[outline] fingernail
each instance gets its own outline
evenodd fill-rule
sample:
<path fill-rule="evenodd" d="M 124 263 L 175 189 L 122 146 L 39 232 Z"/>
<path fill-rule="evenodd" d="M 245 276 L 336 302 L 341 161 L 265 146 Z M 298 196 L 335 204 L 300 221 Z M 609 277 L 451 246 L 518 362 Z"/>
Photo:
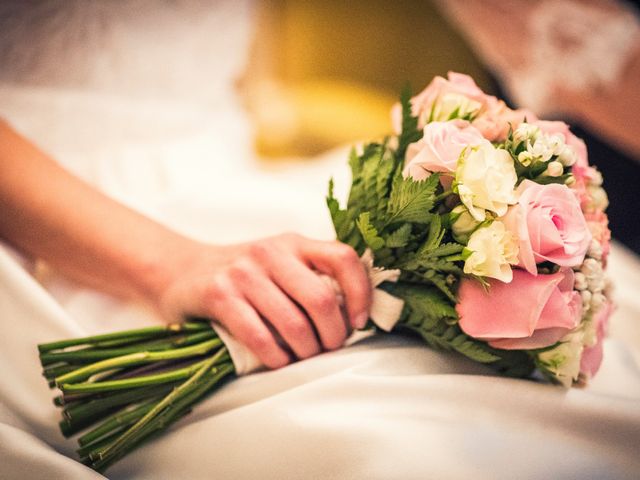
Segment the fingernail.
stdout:
<path fill-rule="evenodd" d="M 354 319 L 354 328 L 358 329 L 362 329 L 366 326 L 368 319 L 368 314 L 365 312 L 362 313 L 357 315 Z"/>

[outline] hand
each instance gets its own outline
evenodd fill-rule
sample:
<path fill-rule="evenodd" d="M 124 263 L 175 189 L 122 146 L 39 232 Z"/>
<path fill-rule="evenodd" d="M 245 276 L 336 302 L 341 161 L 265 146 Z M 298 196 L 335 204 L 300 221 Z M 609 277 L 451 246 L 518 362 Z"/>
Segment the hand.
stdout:
<path fill-rule="evenodd" d="M 349 328 L 363 328 L 367 320 L 371 291 L 366 273 L 355 251 L 343 243 L 311 240 L 294 234 L 286 234 L 250 243 L 231 246 L 213 246 L 194 243 L 182 251 L 173 273 L 155 300 L 166 317 L 172 318 L 186 314 L 202 316 L 217 320 L 237 339 L 249 347 L 267 367 L 276 368 L 286 365 L 291 360 L 288 349 L 299 359 L 307 358 L 326 350 L 336 349 L 345 342 Z M 336 279 L 344 293 L 347 322 L 334 290 L 320 278 L 319 274 L 326 274 Z"/>

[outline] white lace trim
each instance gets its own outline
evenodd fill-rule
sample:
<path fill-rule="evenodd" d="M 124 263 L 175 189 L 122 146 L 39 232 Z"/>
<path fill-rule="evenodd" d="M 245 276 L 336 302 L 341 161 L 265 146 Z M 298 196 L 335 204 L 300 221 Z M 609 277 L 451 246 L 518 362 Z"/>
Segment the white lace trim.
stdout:
<path fill-rule="evenodd" d="M 528 18 L 531 50 L 527 59 L 527 67 L 505 74 L 507 86 L 517 104 L 531 108 L 539 114 L 552 111 L 551 94 L 554 86 L 560 85 L 565 88 L 580 91 L 603 89 L 612 85 L 620 77 L 631 54 L 640 44 L 640 25 L 634 13 L 622 5 L 609 9 L 587 5 L 578 1 L 562 0 L 551 2 L 545 2 L 535 9 Z"/>

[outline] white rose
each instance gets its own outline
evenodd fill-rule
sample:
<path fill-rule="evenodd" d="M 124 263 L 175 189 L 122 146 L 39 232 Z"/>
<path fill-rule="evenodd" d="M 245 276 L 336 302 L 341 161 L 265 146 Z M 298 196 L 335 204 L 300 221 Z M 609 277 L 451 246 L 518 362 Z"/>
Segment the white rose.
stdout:
<path fill-rule="evenodd" d="M 501 221 L 494 221 L 488 226 L 477 229 L 471 236 L 465 250 L 471 252 L 464 265 L 464 273 L 494 278 L 506 283 L 511 282 L 513 275 L 511 265 L 518 263 L 518 242 L 512 233 L 507 230 Z"/>
<path fill-rule="evenodd" d="M 512 158 L 506 150 L 496 148 L 488 141 L 478 146 L 470 148 L 461 158 L 456 169 L 456 188 L 462 202 L 477 221 L 484 221 L 486 217 L 486 210 L 493 212 L 498 216 L 503 216 L 507 211 L 508 205 L 517 203 L 514 188 L 517 180 L 517 176 Z"/>

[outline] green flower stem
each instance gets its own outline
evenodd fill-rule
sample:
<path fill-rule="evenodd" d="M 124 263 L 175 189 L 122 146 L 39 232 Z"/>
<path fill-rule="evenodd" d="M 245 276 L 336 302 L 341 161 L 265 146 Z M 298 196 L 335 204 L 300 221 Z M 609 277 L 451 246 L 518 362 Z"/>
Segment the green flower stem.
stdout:
<path fill-rule="evenodd" d="M 442 201 L 452 194 L 454 192 L 451 190 L 445 190 L 445 191 L 438 195 L 434 198 L 434 204 L 436 204 Z"/>
<path fill-rule="evenodd" d="M 134 423 L 148 412 L 159 401 L 156 399 L 152 399 L 136 406 L 133 410 L 128 406 L 118 412 L 104 421 L 104 422 L 94 429 L 78 438 L 78 442 L 81 447 L 86 446 L 100 439 L 111 432 Z"/>
<path fill-rule="evenodd" d="M 109 466 L 139 446 L 151 436 L 167 427 L 190 411 L 190 407 L 224 378 L 233 372 L 234 368 L 231 362 L 223 365 L 218 369 L 209 371 L 210 375 L 201 382 L 194 382 L 180 398 L 175 398 L 168 404 L 169 408 L 159 409 L 157 414 L 145 424 L 139 422 L 130 429 L 116 442 L 102 451 L 97 450 L 89 456 L 94 462 L 91 467 L 99 471 L 103 471 Z M 134 432 L 134 426 L 138 427 Z"/>
<path fill-rule="evenodd" d="M 42 353 L 74 346 L 97 344 L 101 342 L 116 340 L 131 339 L 138 337 L 143 338 L 148 338 L 154 335 L 158 336 L 169 335 L 179 332 L 189 332 L 206 330 L 211 328 L 208 323 L 196 321 L 197 322 L 175 323 L 164 326 L 157 326 L 105 334 L 65 340 L 47 343 L 38 345 L 39 352 Z"/>
<path fill-rule="evenodd" d="M 59 386 L 64 393 L 87 393 L 104 392 L 153 385 L 181 380 L 188 378 L 196 372 L 207 360 L 203 360 L 186 367 L 152 375 L 148 375 L 117 380 L 68 384 L 63 384 Z"/>
<path fill-rule="evenodd" d="M 122 391 L 115 393 L 106 395 L 77 404 L 73 404 L 64 409 L 62 413 L 65 424 L 70 427 L 78 423 L 85 422 L 89 420 L 98 420 L 113 409 L 129 404 L 141 401 L 154 397 L 165 395 L 179 383 L 170 383 L 149 387 L 145 387 Z"/>
<path fill-rule="evenodd" d="M 125 347 L 114 349 L 93 349 L 53 352 L 42 353 L 39 360 L 45 365 L 60 361 L 82 363 L 99 361 L 136 353 L 143 351 L 164 351 L 191 345 L 217 337 L 213 330 L 209 330 L 175 338 L 170 337 L 149 342 L 135 343 Z"/>
<path fill-rule="evenodd" d="M 99 459 L 106 461 L 113 457 L 131 441 L 136 439 L 138 433 L 164 410 L 181 399 L 187 396 L 197 387 L 199 380 L 211 370 L 218 359 L 217 356 L 226 353 L 226 348 L 224 348 L 217 354 L 211 357 L 204 363 L 196 373 L 166 396 L 135 424 L 121 436 L 112 444 L 98 454 Z"/>
<path fill-rule="evenodd" d="M 97 471 L 103 471 L 111 465 L 120 459 L 131 453 L 148 441 L 161 435 L 164 431 L 156 429 L 135 443 L 131 444 L 125 451 L 120 452 L 117 456 L 106 462 L 97 462 L 91 458 L 91 454 L 98 450 L 99 448 L 103 448 L 114 441 L 114 439 L 123 433 L 123 430 L 118 431 L 101 441 L 86 447 L 78 451 L 82 456 L 81 461 L 84 464 Z M 192 410 L 188 409 L 180 412 L 178 416 L 174 420 L 174 422 L 189 414 Z M 94 446 L 94 450 L 89 449 Z M 86 453 L 88 450 L 89 454 Z"/>
<path fill-rule="evenodd" d="M 83 401 L 86 402 L 95 399 L 96 397 L 95 395 L 87 394 L 68 394 L 66 395 L 63 394 L 56 396 L 53 400 L 54 405 L 62 407 Z"/>
<path fill-rule="evenodd" d="M 76 450 L 76 451 L 80 458 L 80 462 L 90 467 L 91 467 L 92 462 L 89 457 L 92 452 L 96 450 L 105 448 L 111 443 L 116 440 L 118 436 L 122 434 L 127 427 L 127 425 L 123 425 L 110 433 L 99 440 L 87 445 L 83 446 Z"/>
<path fill-rule="evenodd" d="M 93 375 L 100 372 L 167 360 L 173 360 L 191 357 L 208 353 L 212 350 L 219 347 L 224 344 L 220 339 L 216 338 L 198 344 L 176 349 L 154 352 L 145 351 L 130 354 L 97 362 L 81 368 L 57 378 L 56 382 L 64 391 L 64 384 L 79 382 L 87 379 Z"/>
<path fill-rule="evenodd" d="M 76 366 L 65 364 L 60 365 L 50 366 L 43 369 L 42 373 L 45 378 L 49 380 L 53 380 L 57 377 L 79 368 Z"/>

